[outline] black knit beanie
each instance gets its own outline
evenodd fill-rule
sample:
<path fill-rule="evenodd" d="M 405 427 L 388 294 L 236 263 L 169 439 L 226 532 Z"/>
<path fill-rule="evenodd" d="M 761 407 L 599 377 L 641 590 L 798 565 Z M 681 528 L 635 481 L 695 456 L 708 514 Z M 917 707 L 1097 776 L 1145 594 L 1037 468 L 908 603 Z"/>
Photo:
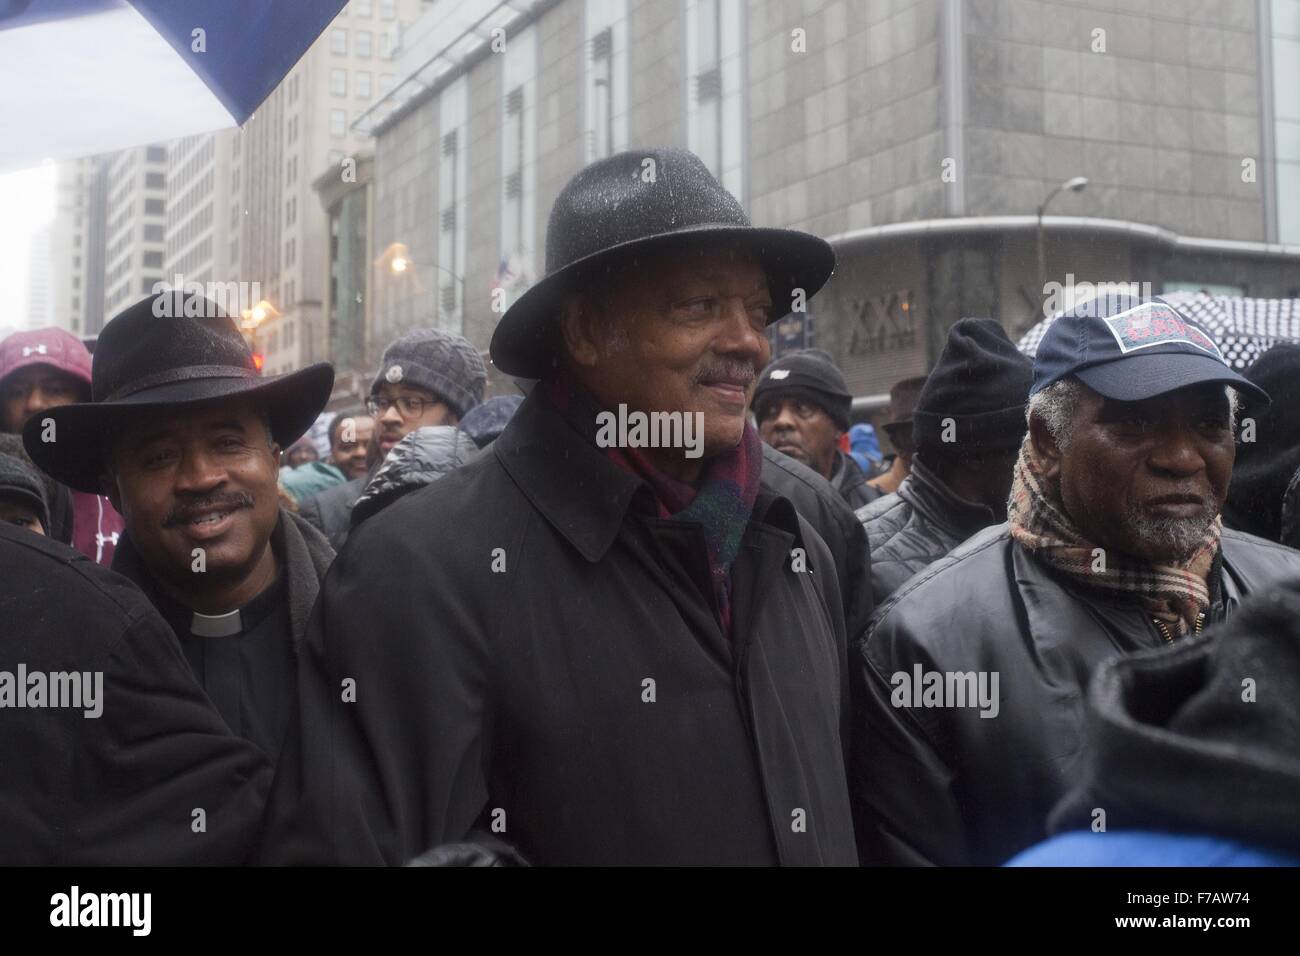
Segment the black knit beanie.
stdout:
<path fill-rule="evenodd" d="M 43 527 L 48 532 L 50 524 L 49 510 L 42 482 L 36 471 L 25 462 L 14 456 L 0 453 L 0 498 L 21 500 L 33 508 Z"/>
<path fill-rule="evenodd" d="M 1265 390 L 1273 400 L 1271 404 L 1252 402 L 1243 394 L 1239 415 L 1240 428 L 1233 471 L 1223 512 L 1225 521 L 1231 527 L 1275 541 L 1280 540 L 1282 507 L 1287 485 L 1300 467 L 1300 416 L 1295 413 L 1300 400 L 1300 344 L 1277 344 L 1258 358 L 1244 374 L 1247 379 Z M 1245 419 L 1253 419 L 1249 434 L 1253 441 L 1246 441 Z"/>
<path fill-rule="evenodd" d="M 796 395 L 823 409 L 843 432 L 849 429 L 852 398 L 842 375 L 829 354 L 819 349 L 807 349 L 782 356 L 768 365 L 761 376 L 753 398 L 753 407 L 757 411 L 763 398 L 781 395 Z"/>
<path fill-rule="evenodd" d="M 913 416 L 913 435 L 918 448 L 934 446 L 951 448 L 955 454 L 1018 448 L 1026 431 L 1025 408 L 1033 377 L 1032 362 L 1017 350 L 999 323 L 990 319 L 963 318 L 953 325 L 939 361 L 926 380 Z M 947 419 L 952 419 L 953 428 L 944 428 Z"/>

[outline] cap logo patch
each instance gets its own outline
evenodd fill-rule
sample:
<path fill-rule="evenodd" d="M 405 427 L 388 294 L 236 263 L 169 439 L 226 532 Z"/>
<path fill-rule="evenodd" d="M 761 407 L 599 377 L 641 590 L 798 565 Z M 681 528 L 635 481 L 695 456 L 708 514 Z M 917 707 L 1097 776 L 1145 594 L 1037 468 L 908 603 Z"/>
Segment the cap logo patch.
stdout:
<path fill-rule="evenodd" d="M 34 353 L 43 355 L 47 354 L 47 348 L 45 344 L 40 344 L 30 347 L 23 347 L 22 351 L 23 357 L 27 357 Z"/>
<path fill-rule="evenodd" d="M 386 380 L 390 383 L 396 383 L 402 380 L 403 372 L 401 365 L 392 365 L 387 371 L 385 375 Z"/>
<path fill-rule="evenodd" d="M 780 370 L 775 370 L 770 373 L 770 379 L 779 380 L 787 378 L 791 371 L 787 369 L 778 369 Z"/>
<path fill-rule="evenodd" d="M 1182 344 L 1190 345 L 1223 361 L 1220 351 L 1215 343 L 1199 329 L 1183 320 L 1172 308 L 1162 303 L 1146 303 L 1103 320 L 1113 336 L 1123 354 L 1157 345 Z"/>

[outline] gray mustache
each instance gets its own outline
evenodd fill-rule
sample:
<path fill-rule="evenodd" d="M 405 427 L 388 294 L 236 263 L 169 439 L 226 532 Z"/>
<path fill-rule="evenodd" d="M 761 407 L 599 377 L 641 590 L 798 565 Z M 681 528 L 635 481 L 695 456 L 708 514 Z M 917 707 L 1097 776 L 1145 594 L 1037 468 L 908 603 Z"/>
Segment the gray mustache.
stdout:
<path fill-rule="evenodd" d="M 719 379 L 740 381 L 747 387 L 758 377 L 758 371 L 751 362 L 739 360 L 721 362 L 708 366 L 696 373 L 693 379 L 693 384 Z"/>

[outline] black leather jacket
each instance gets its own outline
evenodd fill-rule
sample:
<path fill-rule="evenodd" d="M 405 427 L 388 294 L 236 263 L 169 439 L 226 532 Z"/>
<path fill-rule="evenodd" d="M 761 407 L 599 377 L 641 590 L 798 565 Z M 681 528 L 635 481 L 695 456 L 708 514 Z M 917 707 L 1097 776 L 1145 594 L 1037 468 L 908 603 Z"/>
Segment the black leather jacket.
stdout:
<path fill-rule="evenodd" d="M 877 607 L 914 574 L 945 555 L 976 532 L 998 522 L 989 507 L 959 498 L 917 459 L 913 459 L 912 471 L 895 494 L 885 496 L 858 510 L 856 514 L 867 530 L 872 556 L 872 590 Z"/>
<path fill-rule="evenodd" d="M 851 667 L 856 712 L 852 788 L 857 802 L 858 830 L 864 863 L 998 864 L 1045 837 L 1048 812 L 1067 790 L 1083 740 L 1085 687 L 1092 672 L 1104 660 L 1142 648 L 1160 647 L 1163 639 L 1141 608 L 1100 596 L 1062 578 L 1012 539 L 1005 523 L 980 532 L 908 582 L 879 609 Z M 1208 625 L 1230 615 L 1247 596 L 1300 577 L 1300 552 L 1227 528 L 1210 579 L 1212 599 Z M 917 666 L 924 672 L 959 673 L 998 674 L 996 717 L 982 717 L 980 707 L 892 706 L 904 685 L 895 675 L 914 676 Z"/>

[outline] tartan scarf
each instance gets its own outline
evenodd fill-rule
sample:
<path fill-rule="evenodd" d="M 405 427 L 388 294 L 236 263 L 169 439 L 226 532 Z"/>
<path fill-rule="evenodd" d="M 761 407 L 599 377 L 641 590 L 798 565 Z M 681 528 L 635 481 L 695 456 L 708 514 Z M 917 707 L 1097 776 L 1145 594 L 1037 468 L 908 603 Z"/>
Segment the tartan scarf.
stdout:
<path fill-rule="evenodd" d="M 1188 635 L 1200 614 L 1208 611 L 1210 600 L 1208 578 L 1220 544 L 1221 518 L 1217 516 L 1193 556 L 1179 565 L 1151 565 L 1114 551 L 1104 550 L 1104 568 L 1094 571 L 1094 544 L 1085 539 L 1060 502 L 1058 485 L 1043 478 L 1043 469 L 1026 434 L 1016 463 L 1008 508 L 1008 518 L 1012 537 L 1050 566 L 1087 587 L 1127 596 L 1137 601 L 1153 618 L 1166 624 L 1175 636 Z"/>
<path fill-rule="evenodd" d="M 618 467 L 643 481 L 643 493 L 633 498 L 633 508 L 643 514 L 669 520 L 698 523 L 702 529 L 713 588 L 724 633 L 731 636 L 732 608 L 731 568 L 735 560 L 760 487 L 762 457 L 761 442 L 755 428 L 746 421 L 741 441 L 734 450 L 705 460 L 704 471 L 698 483 L 685 482 L 660 470 L 640 448 L 599 448 L 602 454 Z M 565 371 L 548 378 L 541 386 L 545 400 L 591 444 L 596 445 L 597 415 L 602 406 Z"/>

